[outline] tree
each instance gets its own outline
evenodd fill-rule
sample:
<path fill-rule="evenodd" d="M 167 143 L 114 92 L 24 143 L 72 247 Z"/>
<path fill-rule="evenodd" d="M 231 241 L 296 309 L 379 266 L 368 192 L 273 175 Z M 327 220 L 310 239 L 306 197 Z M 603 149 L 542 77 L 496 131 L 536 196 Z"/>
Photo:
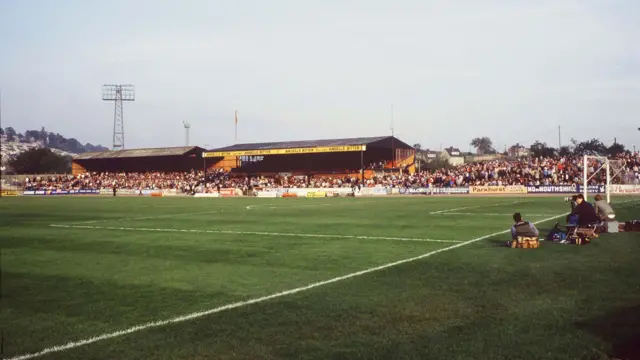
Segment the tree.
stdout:
<path fill-rule="evenodd" d="M 421 150 L 421 144 L 417 143 L 413 145 L 413 148 L 417 150 Z"/>
<path fill-rule="evenodd" d="M 12 127 L 7 127 L 5 130 L 5 134 L 7 138 L 7 141 L 13 141 L 15 140 L 16 132 Z"/>
<path fill-rule="evenodd" d="M 626 150 L 624 145 L 623 144 L 615 143 L 614 144 L 610 146 L 607 150 L 608 155 L 610 156 L 614 156 L 625 153 Z"/>
<path fill-rule="evenodd" d="M 594 155 L 603 156 L 608 153 L 608 149 L 602 142 L 595 138 L 587 141 L 577 143 L 573 138 L 571 142 L 575 144 L 574 151 L 574 155 L 582 156 L 585 155 Z"/>
<path fill-rule="evenodd" d="M 42 127 L 40 131 L 40 139 L 44 142 L 45 146 L 47 145 L 48 135 L 47 130 L 46 132 L 45 127 Z"/>
<path fill-rule="evenodd" d="M 530 150 L 534 157 L 553 157 L 555 154 L 555 149 L 551 147 L 550 147 L 545 143 L 538 141 L 536 141 L 531 145 Z"/>
<path fill-rule="evenodd" d="M 41 135 L 40 131 L 34 130 L 28 130 L 26 131 L 25 132 L 25 136 L 27 139 L 31 139 L 31 138 L 37 141 L 41 140 Z"/>
<path fill-rule="evenodd" d="M 47 142 L 49 147 L 56 148 L 59 146 L 60 138 L 61 137 L 59 134 L 55 134 L 51 132 L 51 133 L 48 134 Z"/>
<path fill-rule="evenodd" d="M 434 159 L 424 163 L 421 167 L 421 169 L 436 170 L 442 169 L 451 168 L 453 167 L 450 162 L 446 159 Z"/>
<path fill-rule="evenodd" d="M 100 152 L 109 151 L 109 149 L 103 146 L 99 145 L 94 145 L 90 143 L 86 143 L 85 146 L 86 153 L 87 152 Z"/>
<path fill-rule="evenodd" d="M 75 153 L 80 153 L 85 152 L 85 147 L 78 141 L 74 138 L 70 138 L 63 144 L 65 145 L 60 146 L 60 149 L 68 152 Z"/>
<path fill-rule="evenodd" d="M 571 148 L 568 146 L 562 146 L 558 151 L 558 155 L 563 157 L 570 156 L 572 153 Z"/>
<path fill-rule="evenodd" d="M 28 143 L 35 141 L 42 143 L 45 147 L 62 150 L 68 152 L 80 154 L 81 153 L 99 151 L 108 151 L 109 149 L 99 145 L 95 145 L 88 143 L 84 145 L 77 140 L 73 138 L 68 139 L 57 133 L 47 132 L 43 126 L 40 130 L 26 130 L 24 134 L 18 133 L 12 128 L 8 127 L 5 129 L 0 129 L 2 134 L 7 135 L 7 141 L 18 141 Z"/>
<path fill-rule="evenodd" d="M 21 153 L 14 159 L 9 162 L 9 166 L 18 174 L 55 174 L 70 173 L 71 169 L 71 158 L 62 156 L 55 153 L 50 149 L 46 148 L 34 148 Z"/>
<path fill-rule="evenodd" d="M 0 135 L 4 135 L 4 129 L 0 127 Z"/>
<path fill-rule="evenodd" d="M 493 148 L 493 144 L 490 138 L 488 137 L 483 137 L 479 138 L 475 138 L 471 141 L 470 145 L 476 148 L 478 154 L 480 155 L 484 154 L 495 153 L 495 151 Z"/>

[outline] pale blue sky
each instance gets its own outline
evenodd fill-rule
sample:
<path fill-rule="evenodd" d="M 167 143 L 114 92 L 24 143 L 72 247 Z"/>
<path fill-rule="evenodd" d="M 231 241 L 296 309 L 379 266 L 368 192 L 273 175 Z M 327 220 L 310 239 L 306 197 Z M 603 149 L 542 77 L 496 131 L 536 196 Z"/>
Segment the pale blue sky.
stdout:
<path fill-rule="evenodd" d="M 137 102 L 125 104 L 126 148 L 184 145 L 182 120 L 192 122 L 191 144 L 217 146 L 233 144 L 233 109 L 239 109 L 239 142 L 251 142 L 383 135 L 390 133 L 391 103 L 395 104 L 396 134 L 404 141 L 432 148 L 452 145 L 467 150 L 472 136 L 490 136 L 498 148 L 518 142 L 528 144 L 538 139 L 557 145 L 557 125 L 562 125 L 564 144 L 572 137 L 583 139 L 598 137 L 609 145 L 616 136 L 621 143 L 640 146 L 640 0 L 537 0 L 533 1 L 501 0 L 289 1 L 121 0 L 0 0 L 0 84 L 3 100 L 3 127 L 12 126 L 19 130 L 43 127 L 79 140 L 111 146 L 113 104 L 101 101 L 102 83 L 135 83 Z"/>

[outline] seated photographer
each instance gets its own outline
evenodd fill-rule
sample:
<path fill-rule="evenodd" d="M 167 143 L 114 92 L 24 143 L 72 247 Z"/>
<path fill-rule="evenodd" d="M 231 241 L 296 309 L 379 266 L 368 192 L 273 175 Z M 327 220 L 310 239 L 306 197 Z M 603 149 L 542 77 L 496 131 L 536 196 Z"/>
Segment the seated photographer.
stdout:
<path fill-rule="evenodd" d="M 615 221 L 615 214 L 611 206 L 603 199 L 601 195 L 597 194 L 594 199 L 595 201 L 595 210 L 596 214 L 601 221 Z"/>
<path fill-rule="evenodd" d="M 534 224 L 526 221 L 523 221 L 522 217 L 520 213 L 516 213 L 512 216 L 515 222 L 511 229 L 512 239 L 514 240 L 520 237 L 533 237 L 537 238 L 540 234 Z"/>
<path fill-rule="evenodd" d="M 576 215 L 572 215 L 574 210 L 577 205 L 577 201 L 578 195 L 572 195 L 574 196 L 565 198 L 565 201 L 570 202 L 571 209 L 571 213 L 566 217 L 566 223 L 570 226 L 577 226 L 578 222 L 578 216 Z"/>
<path fill-rule="evenodd" d="M 600 221 L 597 215 L 593 206 L 588 202 L 584 200 L 583 194 L 578 194 L 576 200 L 577 204 L 569 216 L 578 216 L 578 226 L 584 226 L 592 224 L 599 223 Z"/>
<path fill-rule="evenodd" d="M 578 203 L 577 204 L 578 195 L 574 195 L 570 198 L 567 198 L 567 202 L 568 201 L 570 200 L 571 210 L 572 211 L 574 210 Z"/>

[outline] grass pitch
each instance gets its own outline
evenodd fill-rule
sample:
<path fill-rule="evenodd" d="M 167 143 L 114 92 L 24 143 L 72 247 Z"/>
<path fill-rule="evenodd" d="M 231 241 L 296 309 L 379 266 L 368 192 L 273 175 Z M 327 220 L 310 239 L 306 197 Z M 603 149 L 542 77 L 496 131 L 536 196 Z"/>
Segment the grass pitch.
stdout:
<path fill-rule="evenodd" d="M 561 198 L 446 197 L 291 199 L 238 199 L 63 197 L 57 198 L 4 198 L 0 200 L 2 291 L 0 318 L 4 357 L 12 358 L 35 353 L 38 359 L 526 359 L 542 358 L 565 359 L 625 357 L 640 340 L 640 235 L 632 233 L 605 235 L 584 247 L 546 243 L 539 249 L 510 249 L 498 246 L 510 237 L 505 231 L 512 223 L 510 214 L 519 210 L 530 222 L 550 219 L 537 225 L 544 235 L 569 207 Z M 619 198 L 614 206 L 620 219 L 640 219 L 639 201 Z M 384 266 L 430 253 L 414 261 Z"/>

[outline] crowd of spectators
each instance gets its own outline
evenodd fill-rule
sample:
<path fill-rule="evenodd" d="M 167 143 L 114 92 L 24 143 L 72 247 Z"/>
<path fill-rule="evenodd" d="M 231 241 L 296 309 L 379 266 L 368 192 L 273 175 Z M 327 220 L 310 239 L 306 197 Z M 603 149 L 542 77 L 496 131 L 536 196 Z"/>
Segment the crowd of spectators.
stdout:
<path fill-rule="evenodd" d="M 468 164 L 447 168 L 421 171 L 413 174 L 383 173 L 366 180 L 361 184 L 358 176 L 287 176 L 237 177 L 223 170 L 208 171 L 206 177 L 203 171 L 163 173 L 156 172 L 138 173 L 88 173 L 77 175 L 67 175 L 27 178 L 20 185 L 26 190 L 68 190 L 91 189 L 152 189 L 163 190 L 174 189 L 182 193 L 197 192 L 215 192 L 222 188 L 236 188 L 245 191 L 252 189 L 280 187 L 289 188 L 328 188 L 366 186 L 401 187 L 449 187 L 505 185 L 564 185 L 581 184 L 583 180 L 583 159 L 575 157 L 556 157 L 554 158 L 532 158 L 524 160 L 499 160 Z M 613 162 L 611 171 L 615 173 L 621 170 L 613 179 L 613 183 L 640 184 L 640 155 L 635 153 L 621 156 Z M 606 173 L 601 171 L 589 180 L 589 185 L 606 184 Z M 592 160 L 588 165 L 590 175 L 602 164 Z"/>

